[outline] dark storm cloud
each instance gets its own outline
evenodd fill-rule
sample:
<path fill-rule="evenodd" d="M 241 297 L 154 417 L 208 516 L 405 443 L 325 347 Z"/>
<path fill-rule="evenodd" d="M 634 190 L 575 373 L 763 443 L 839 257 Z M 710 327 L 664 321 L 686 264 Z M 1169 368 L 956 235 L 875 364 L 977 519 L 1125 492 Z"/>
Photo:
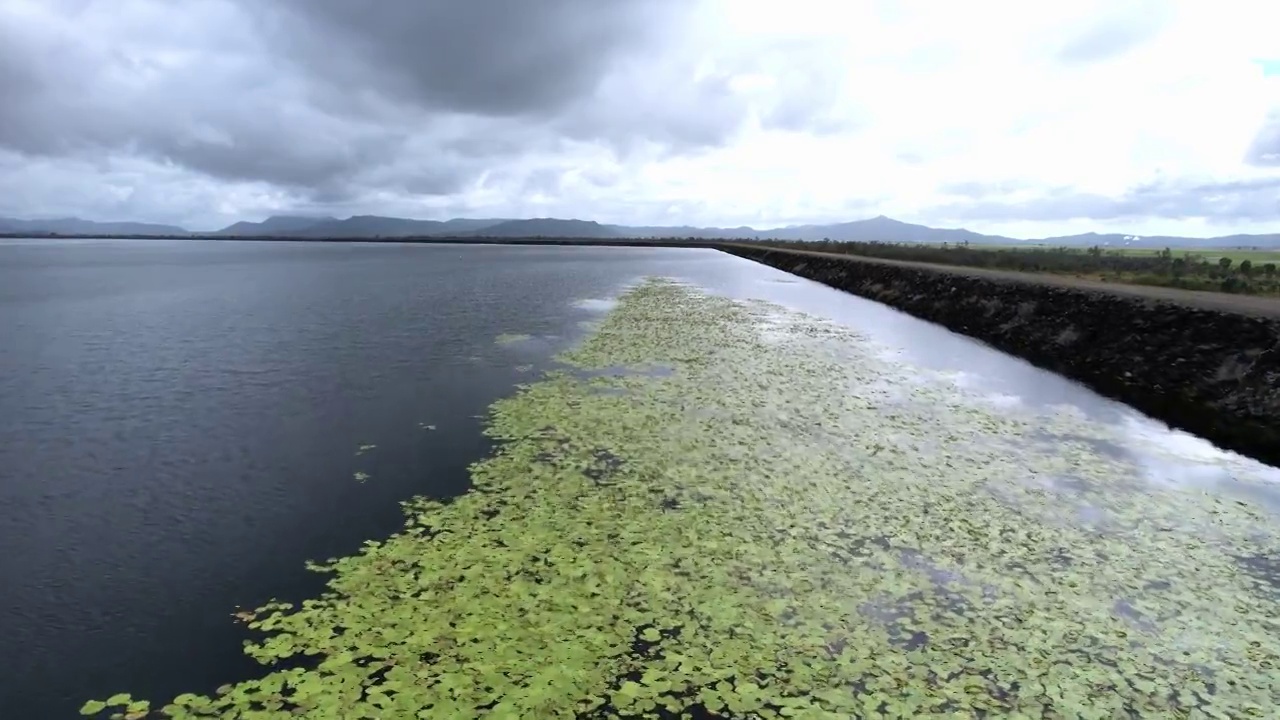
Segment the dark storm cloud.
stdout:
<path fill-rule="evenodd" d="M 558 135 L 613 142 L 627 135 L 651 135 L 660 142 L 715 142 L 723 126 L 706 123 L 705 106 L 681 115 L 667 107 L 668 122 L 618 124 L 617 96 L 600 96 L 601 81 L 619 63 L 646 47 L 684 5 L 677 0 L 488 0 L 484 2 L 391 0 L 357 4 L 346 0 L 193 0 L 181 7 L 143 0 L 65 2 L 0 9 L 0 147 L 31 157 L 85 158 L 126 154 L 180 166 L 221 180 L 266 182 L 312 198 L 351 199 L 375 187 L 421 195 L 455 193 L 486 170 L 556 146 Z"/>
<path fill-rule="evenodd" d="M 74 18 L 45 18 L 24 27 L 20 22 L 0 23 L 0 94 L 0 146 L 32 156 L 84 156 L 115 152 L 171 162 L 220 179 L 255 180 L 295 187 L 326 186 L 395 155 L 407 134 L 403 129 L 331 117 L 306 104 L 306 86 L 295 78 L 267 72 L 271 63 L 258 49 L 236 37 L 243 29 L 227 22 L 243 18 L 242 14 L 212 13 L 206 34 L 183 36 L 180 28 L 146 53 L 127 50 L 130 38 L 111 37 L 110 27 L 98 38 L 94 24 L 111 21 L 89 14 Z M 211 3 L 191 6 L 199 11 Z"/>
<path fill-rule="evenodd" d="M 525 175 L 522 182 L 522 194 L 538 193 L 547 194 L 558 192 L 562 187 L 565 173 L 561 169 L 553 168 L 540 168 Z"/>
<path fill-rule="evenodd" d="M 281 45 L 301 69 L 343 89 L 352 84 L 377 88 L 395 98 L 416 103 L 428 109 L 497 116 L 553 113 L 592 91 L 619 55 L 643 47 L 656 29 L 672 18 L 679 4 L 676 0 L 381 0 L 364 3 L 347 0 L 278 0 L 247 4 L 262 21 L 269 37 Z"/>
<path fill-rule="evenodd" d="M 1156 35 L 1164 25 L 1172 11 L 1164 0 L 1139 0 L 1135 2 L 1120 3 L 1107 10 L 1103 16 L 1078 32 L 1059 49 L 1056 55 L 1059 61 L 1070 63 L 1092 63 L 1107 60 L 1124 54 Z"/>
<path fill-rule="evenodd" d="M 386 129 L 326 128 L 322 118 L 303 117 L 291 128 L 272 122 L 256 124 L 243 117 L 220 118 L 215 127 L 223 134 L 215 139 L 202 138 L 199 133 L 156 133 L 149 138 L 149 152 L 215 177 L 232 180 L 260 180 L 276 184 L 303 188 L 329 186 L 388 161 L 396 155 L 404 141 L 403 133 Z"/>
<path fill-rule="evenodd" d="M 1006 188 L 986 185 L 987 193 L 982 192 L 982 187 L 970 184 L 963 188 L 973 200 L 938 207 L 931 213 L 937 217 L 959 220 L 1001 220 L 1063 221 L 1077 219 L 1108 220 L 1147 217 L 1175 219 L 1202 218 L 1219 221 L 1256 220 L 1280 220 L 1280 177 L 1255 180 L 1204 184 L 1156 183 L 1139 186 L 1119 197 L 1113 197 L 1062 190 L 1032 199 L 1011 202 L 991 197 L 1001 194 Z"/>
<path fill-rule="evenodd" d="M 728 73 L 709 73 L 699 78 L 671 78 L 638 64 L 614 74 L 591 98 L 585 98 L 555 122 L 555 129 L 566 137 L 583 141 L 603 141 L 624 155 L 651 143 L 658 143 L 674 154 L 725 143 L 740 128 L 749 111 L 747 104 L 732 92 Z"/>
<path fill-rule="evenodd" d="M 1280 167 L 1280 110 L 1276 110 L 1270 114 L 1248 149 L 1246 160 L 1250 165 L 1270 167 Z"/>

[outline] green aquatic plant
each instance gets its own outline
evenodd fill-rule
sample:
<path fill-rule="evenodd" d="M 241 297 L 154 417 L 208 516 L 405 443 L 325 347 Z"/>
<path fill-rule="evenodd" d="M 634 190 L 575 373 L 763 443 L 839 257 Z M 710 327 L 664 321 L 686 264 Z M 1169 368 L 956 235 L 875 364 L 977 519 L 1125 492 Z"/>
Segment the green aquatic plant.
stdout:
<path fill-rule="evenodd" d="M 449 501 L 419 498 L 405 502 L 405 529 L 352 555 L 310 567 L 331 575 L 324 595 L 295 604 L 278 602 L 238 615 L 263 636 L 245 651 L 268 667 L 289 659 L 292 667 L 222 688 L 213 696 L 181 695 L 162 709 L 170 718 L 645 718 L 701 711 L 734 718 L 964 717 L 1081 718 L 1268 717 L 1280 693 L 1280 614 L 1270 585 L 1238 558 L 1277 558 L 1274 520 L 1250 503 L 1140 480 L 1136 468 L 1088 443 L 1104 433 L 1068 412 L 1030 413 L 992 407 L 941 377 L 885 359 L 867 340 L 844 328 L 759 303 L 736 302 L 656 279 L 629 291 L 589 338 L 559 358 L 566 365 L 491 406 L 486 433 L 501 442 L 495 454 L 471 467 L 472 490 Z M 609 368 L 669 368 L 665 373 L 597 374 Z M 1064 444 L 1032 441 L 1043 431 L 1078 439 Z M 123 695 L 102 704 L 123 712 L 135 701 Z"/>
<path fill-rule="evenodd" d="M 116 708 L 117 712 L 113 713 L 111 717 L 121 720 L 144 720 L 149 715 L 151 707 L 149 702 L 144 700 L 134 700 L 129 694 L 117 694 L 104 701 L 87 701 L 80 711 L 82 715 L 97 715 L 109 708 Z"/>
<path fill-rule="evenodd" d="M 495 342 L 500 345 L 506 345 L 524 342 L 532 339 L 532 336 L 527 334 L 516 334 L 504 333 L 499 335 L 495 338 Z"/>

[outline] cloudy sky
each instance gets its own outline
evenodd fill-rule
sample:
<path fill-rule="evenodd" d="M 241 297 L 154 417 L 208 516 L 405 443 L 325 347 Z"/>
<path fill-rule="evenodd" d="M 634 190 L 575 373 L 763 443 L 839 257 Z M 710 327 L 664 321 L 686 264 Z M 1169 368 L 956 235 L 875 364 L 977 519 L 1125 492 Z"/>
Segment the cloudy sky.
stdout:
<path fill-rule="evenodd" d="M 777 225 L 851 220 L 882 214 L 909 221 L 1031 237 L 1088 230 L 1199 235 L 1280 231 L 1280 3 L 1242 0 L 983 1 L 920 0 L 350 0 L 0 0 L 0 215 L 173 222 L 201 230 L 278 213 L 383 214 L 422 218 L 555 216 L 634 224 Z"/>

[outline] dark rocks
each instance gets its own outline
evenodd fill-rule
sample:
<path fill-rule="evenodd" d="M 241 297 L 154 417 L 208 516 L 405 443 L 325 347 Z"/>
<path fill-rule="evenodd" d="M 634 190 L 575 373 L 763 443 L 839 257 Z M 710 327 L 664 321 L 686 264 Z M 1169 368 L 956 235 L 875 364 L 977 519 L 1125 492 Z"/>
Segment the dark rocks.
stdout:
<path fill-rule="evenodd" d="M 1268 464 L 1280 466 L 1280 320 L 1180 305 L 1148 298 L 1007 279 L 996 279 L 855 258 L 827 257 L 735 245 L 724 250 L 888 305 L 986 342 L 994 347 L 1075 380 L 1166 423 Z"/>

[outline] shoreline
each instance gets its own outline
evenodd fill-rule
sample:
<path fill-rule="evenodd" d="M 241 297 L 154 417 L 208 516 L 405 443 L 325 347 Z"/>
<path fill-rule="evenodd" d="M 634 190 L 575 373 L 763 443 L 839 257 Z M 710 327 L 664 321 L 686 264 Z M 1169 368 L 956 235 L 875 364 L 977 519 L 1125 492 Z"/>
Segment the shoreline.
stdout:
<path fill-rule="evenodd" d="M 1280 318 L 1280 297 L 1207 290 L 1192 290 L 1170 286 L 1118 281 L 1093 280 L 1048 272 L 1030 272 L 913 261 L 777 247 L 764 240 L 709 238 L 595 238 L 442 236 L 352 237 L 310 237 L 267 235 L 262 236 L 199 234 L 177 235 L 119 235 L 113 234 L 35 235 L 27 233 L 0 233 L 0 239 L 61 240 L 71 239 L 232 241 L 247 242 L 482 245 L 639 247 L 715 249 L 737 255 L 737 248 L 753 252 L 768 251 L 790 253 L 906 267 L 927 268 L 954 274 L 1007 281 L 1048 285 L 1186 304 L 1193 306 L 1268 317 Z"/>
<path fill-rule="evenodd" d="M 996 271 L 965 269 L 731 244 L 724 251 L 876 301 L 967 336 L 1080 383 L 1168 425 L 1198 435 L 1221 447 L 1276 467 L 1280 463 L 1280 304 L 1240 302 L 1263 298 L 1135 286 L 1131 288 L 1095 287 L 1066 277 L 1060 282 L 1040 282 L 1038 276 Z"/>

